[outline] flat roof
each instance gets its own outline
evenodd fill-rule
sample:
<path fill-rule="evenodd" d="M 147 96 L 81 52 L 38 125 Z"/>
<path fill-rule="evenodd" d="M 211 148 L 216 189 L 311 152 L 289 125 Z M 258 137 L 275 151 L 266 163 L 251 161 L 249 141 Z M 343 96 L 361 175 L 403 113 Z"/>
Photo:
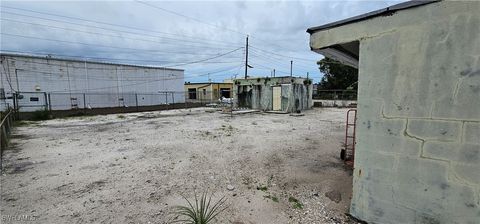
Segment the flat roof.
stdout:
<path fill-rule="evenodd" d="M 398 11 L 425 5 L 432 3 L 442 1 L 440 0 L 424 0 L 420 1 L 416 0 L 411 0 L 413 1 L 409 1 L 401 3 L 385 8 L 367 13 L 356 16 L 342 20 L 334 22 L 319 26 L 308 28 L 306 32 L 311 34 L 317 31 L 325 30 L 357 22 L 361 21 L 380 16 L 387 16 L 392 14 Z"/>
<path fill-rule="evenodd" d="M 0 56 L 18 57 L 31 58 L 41 59 L 52 60 L 64 61 L 77 62 L 83 63 L 86 62 L 88 63 L 103 64 L 107 65 L 124 66 L 154 69 L 164 69 L 171 70 L 184 71 L 184 69 L 178 69 L 165 67 L 149 65 L 139 65 L 131 64 L 117 63 L 101 61 L 95 61 L 87 59 L 83 60 L 77 59 L 71 59 L 69 58 L 50 55 L 35 55 L 31 54 L 13 53 L 8 53 L 0 52 Z"/>
<path fill-rule="evenodd" d="M 204 84 L 202 85 L 213 84 L 232 84 L 233 86 L 233 83 L 217 82 L 185 82 L 184 86 L 185 85 L 199 85 Z"/>
<path fill-rule="evenodd" d="M 289 78 L 300 79 L 306 79 L 306 77 L 290 76 L 278 76 L 274 77 L 266 76 L 267 77 L 263 76 L 258 76 L 260 77 L 248 77 L 247 79 L 243 78 L 238 78 L 233 80 L 245 80 L 262 79 L 267 79 L 265 78 L 272 79 Z"/>

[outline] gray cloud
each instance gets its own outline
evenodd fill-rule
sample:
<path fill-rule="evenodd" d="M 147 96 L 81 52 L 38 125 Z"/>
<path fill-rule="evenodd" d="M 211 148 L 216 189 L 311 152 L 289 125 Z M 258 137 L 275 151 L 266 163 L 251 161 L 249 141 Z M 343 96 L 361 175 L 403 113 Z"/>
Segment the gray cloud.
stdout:
<path fill-rule="evenodd" d="M 97 21 L 125 26 L 120 27 L 6 8 L 2 8 L 1 21 L 1 49 L 25 52 L 48 52 L 54 54 L 120 59 L 129 59 L 121 62 L 144 64 L 169 65 L 198 60 L 235 49 L 244 45 L 245 34 L 251 35 L 250 42 L 253 47 L 287 56 L 311 59 L 311 61 L 294 61 L 294 75 L 305 75 L 308 71 L 317 82 L 321 76 L 315 64 L 321 56 L 310 51 L 308 44 L 309 36 L 305 31 L 308 27 L 315 26 L 342 19 L 398 3 L 398 1 L 349 1 L 345 2 L 323 1 L 200 1 L 156 1 L 147 3 L 195 18 L 201 22 L 168 13 L 136 2 L 126 1 L 55 1 L 51 2 L 43 1 L 24 2 L 2 1 L 2 6 L 12 7 Z M 195 77 L 200 74 L 233 68 L 225 72 L 210 75 L 216 82 L 238 73 L 243 74 L 243 50 L 239 50 L 229 55 L 213 60 L 209 63 L 187 65 L 183 66 L 189 81 L 206 81 L 206 77 Z M 272 55 L 252 48 L 250 60 L 255 69 L 250 69 L 250 74 L 260 76 L 270 75 L 270 69 L 276 68 L 280 75 L 289 71 L 289 58 Z M 85 44 L 75 44 L 36 39 L 36 38 L 77 42 Z M 33 37 L 27 38 L 16 36 L 9 36 L 4 34 L 10 34 Z M 31 17 L 41 17 L 51 20 L 44 20 Z M 26 24 L 25 22 L 44 25 Z M 104 27 L 108 30 L 93 27 Z M 85 25 L 80 26 L 72 23 Z"/>

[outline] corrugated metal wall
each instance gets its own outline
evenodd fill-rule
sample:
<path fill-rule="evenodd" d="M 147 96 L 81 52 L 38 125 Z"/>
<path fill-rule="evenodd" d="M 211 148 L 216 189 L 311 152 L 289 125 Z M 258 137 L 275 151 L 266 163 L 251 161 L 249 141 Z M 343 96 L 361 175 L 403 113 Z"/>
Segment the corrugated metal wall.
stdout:
<path fill-rule="evenodd" d="M 83 108 L 85 92 L 85 100 L 90 107 L 113 107 L 133 105 L 138 101 L 139 106 L 155 105 L 167 103 L 172 103 L 172 97 L 177 104 L 185 101 L 183 88 L 184 82 L 184 70 L 163 68 L 132 66 L 102 63 L 62 60 L 47 58 L 2 55 L 1 67 L 2 73 L 2 86 L 5 90 L 7 98 L 14 92 L 24 92 L 24 97 L 20 100 L 25 104 L 37 104 L 44 100 L 42 95 L 38 101 L 30 101 L 30 97 L 36 97 L 45 93 L 50 93 L 51 106 L 53 110 L 71 109 L 73 104 L 77 104 Z M 158 96 L 159 92 L 170 92 L 167 97 Z M 135 100 L 135 92 L 139 96 Z"/>

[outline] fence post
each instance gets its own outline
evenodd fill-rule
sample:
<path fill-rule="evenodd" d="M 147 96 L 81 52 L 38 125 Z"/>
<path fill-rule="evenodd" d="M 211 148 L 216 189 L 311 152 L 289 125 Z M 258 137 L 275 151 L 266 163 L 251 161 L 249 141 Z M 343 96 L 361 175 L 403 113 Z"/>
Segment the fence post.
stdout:
<path fill-rule="evenodd" d="M 17 121 L 18 120 L 20 116 L 19 115 L 19 109 L 18 96 L 19 93 L 18 92 L 14 92 L 14 98 L 13 102 L 14 106 L 14 110 Z"/>
<path fill-rule="evenodd" d="M 185 105 L 184 103 L 184 108 L 187 108 L 187 100 L 190 98 L 188 94 L 190 94 L 188 92 L 184 92 L 184 101 Z"/>
<path fill-rule="evenodd" d="M 1 129 L 1 137 L 5 140 L 1 141 L 2 145 L 1 144 L 2 149 L 7 146 L 8 142 L 8 138 L 5 128 L 5 126 L 2 126 Z"/>
<path fill-rule="evenodd" d="M 48 97 L 47 99 L 47 94 L 45 91 L 44 93 L 45 106 L 44 109 L 45 111 L 48 110 L 49 106 Z"/>
<path fill-rule="evenodd" d="M 47 94 L 48 98 L 48 100 L 49 104 L 48 102 L 49 107 L 49 111 L 52 111 L 51 96 L 51 94 L 49 93 Z"/>
<path fill-rule="evenodd" d="M 83 102 L 84 106 L 83 104 L 84 108 L 84 112 L 85 116 L 87 112 L 86 103 L 86 93 L 83 93 L 83 100 L 84 104 Z"/>
<path fill-rule="evenodd" d="M 135 91 L 135 96 L 136 108 L 137 112 L 139 112 L 138 101 L 138 95 Z"/>
<path fill-rule="evenodd" d="M 169 108 L 170 110 L 168 103 L 168 92 L 164 92 L 165 96 L 165 103 L 167 111 Z"/>

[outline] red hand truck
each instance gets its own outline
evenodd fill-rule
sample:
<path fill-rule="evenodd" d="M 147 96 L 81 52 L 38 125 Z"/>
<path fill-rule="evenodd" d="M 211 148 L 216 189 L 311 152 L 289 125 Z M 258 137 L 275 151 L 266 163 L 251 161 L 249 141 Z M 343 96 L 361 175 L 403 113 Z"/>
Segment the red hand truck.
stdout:
<path fill-rule="evenodd" d="M 350 109 L 347 111 L 346 118 L 345 139 L 345 141 L 342 149 L 340 154 L 340 158 L 344 161 L 346 165 L 353 167 L 354 161 L 355 148 L 356 140 L 355 136 L 357 115 L 357 109 Z"/>

